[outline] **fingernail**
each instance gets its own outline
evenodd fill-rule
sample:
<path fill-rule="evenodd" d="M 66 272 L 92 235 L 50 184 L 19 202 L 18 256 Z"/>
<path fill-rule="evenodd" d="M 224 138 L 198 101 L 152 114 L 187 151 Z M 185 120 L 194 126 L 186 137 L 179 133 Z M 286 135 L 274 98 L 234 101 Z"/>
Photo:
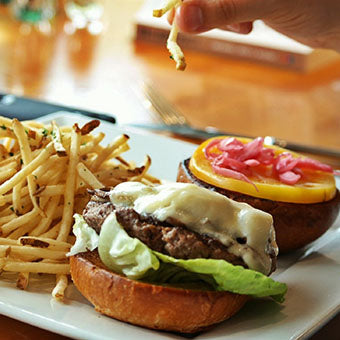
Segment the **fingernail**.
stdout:
<path fill-rule="evenodd" d="M 230 24 L 232 25 L 227 25 L 226 28 L 230 31 L 237 33 L 241 32 L 240 31 L 240 25 L 238 24 Z"/>
<path fill-rule="evenodd" d="M 176 13 L 176 21 L 179 26 L 181 30 L 188 32 L 195 32 L 200 30 L 203 26 L 203 13 L 200 7 L 199 7 L 195 5 L 183 5 L 178 8 L 178 13 Z"/>

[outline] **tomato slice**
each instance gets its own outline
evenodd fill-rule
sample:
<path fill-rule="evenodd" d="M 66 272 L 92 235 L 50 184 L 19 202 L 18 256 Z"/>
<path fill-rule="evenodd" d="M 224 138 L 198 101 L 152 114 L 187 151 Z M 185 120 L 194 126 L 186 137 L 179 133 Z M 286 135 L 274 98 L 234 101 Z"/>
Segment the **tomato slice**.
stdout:
<path fill-rule="evenodd" d="M 317 203 L 330 200 L 336 195 L 336 186 L 334 177 L 332 173 L 318 170 L 308 169 L 303 169 L 303 174 L 300 180 L 296 184 L 292 185 L 282 183 L 277 177 L 272 170 L 272 166 L 264 166 L 262 165 L 252 169 L 252 173 L 248 177 L 251 183 L 241 180 L 224 176 L 215 172 L 211 164 L 211 161 L 206 158 L 204 151 L 205 147 L 213 140 L 211 138 L 200 145 L 196 150 L 190 160 L 189 168 L 193 174 L 199 179 L 209 184 L 228 190 L 256 197 L 278 201 L 294 203 Z M 286 152 L 290 153 L 295 157 L 305 158 L 304 156 L 276 146 L 268 146 L 264 145 L 264 147 L 273 149 L 276 155 Z M 245 144 L 252 140 L 245 138 L 236 138 Z M 216 137 L 220 139 L 230 138 L 227 136 Z"/>

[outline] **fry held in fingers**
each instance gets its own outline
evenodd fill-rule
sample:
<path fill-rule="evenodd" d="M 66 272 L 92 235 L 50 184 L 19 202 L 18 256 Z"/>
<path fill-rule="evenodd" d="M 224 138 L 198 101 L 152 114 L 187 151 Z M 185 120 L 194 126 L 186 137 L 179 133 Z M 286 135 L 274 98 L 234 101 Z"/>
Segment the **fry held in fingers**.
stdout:
<path fill-rule="evenodd" d="M 185 58 L 183 53 L 180 47 L 177 42 L 178 32 L 179 31 L 176 23 L 174 19 L 172 24 L 169 36 L 167 42 L 167 47 L 170 53 L 170 57 L 176 62 L 176 70 L 185 70 L 186 66 Z M 161 9 L 157 9 L 153 10 L 153 17 L 160 17 L 171 10 L 175 10 L 182 4 L 182 0 L 168 0 L 165 5 Z"/>

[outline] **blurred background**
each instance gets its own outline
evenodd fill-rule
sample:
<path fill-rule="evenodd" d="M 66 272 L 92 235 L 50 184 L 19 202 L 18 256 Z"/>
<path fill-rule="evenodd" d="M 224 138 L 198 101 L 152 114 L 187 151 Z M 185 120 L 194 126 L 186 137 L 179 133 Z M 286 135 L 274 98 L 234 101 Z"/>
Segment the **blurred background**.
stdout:
<path fill-rule="evenodd" d="M 215 127 L 228 132 L 251 136 L 270 135 L 306 144 L 340 149 L 340 59 L 337 53 L 329 51 L 316 51 L 287 39 L 258 23 L 250 36 L 215 31 L 205 35 L 196 37 L 180 35 L 179 41 L 184 51 L 188 66 L 184 72 L 176 71 L 174 63 L 169 57 L 165 42 L 169 29 L 166 19 L 152 18 L 152 9 L 162 4 L 158 0 L 26 0 L 1 0 L 0 11 L 0 91 L 4 94 L 8 93 L 104 113 L 115 116 L 120 124 L 160 122 L 159 118 L 150 111 L 150 101 L 145 98 L 145 83 L 151 85 L 156 94 L 182 113 L 189 124 L 197 128 Z"/>

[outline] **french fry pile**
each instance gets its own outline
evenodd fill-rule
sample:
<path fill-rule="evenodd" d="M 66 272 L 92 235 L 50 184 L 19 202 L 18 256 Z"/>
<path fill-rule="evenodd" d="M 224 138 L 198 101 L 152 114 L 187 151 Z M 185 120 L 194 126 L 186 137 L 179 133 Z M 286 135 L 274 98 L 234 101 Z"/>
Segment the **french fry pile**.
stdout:
<path fill-rule="evenodd" d="M 169 36 L 167 42 L 167 47 L 170 53 L 170 57 L 175 60 L 176 64 L 176 70 L 183 70 L 186 68 L 186 64 L 184 55 L 180 47 L 177 42 L 177 38 L 179 29 L 176 24 L 175 19 L 172 24 Z M 153 17 L 160 17 L 171 10 L 175 9 L 180 6 L 183 0 L 168 0 L 165 4 L 161 9 L 157 9 L 153 10 Z"/>
<path fill-rule="evenodd" d="M 105 147 L 99 145 L 105 136 L 102 132 L 95 134 L 90 133 L 100 124 L 97 120 L 90 121 L 81 128 L 76 124 L 72 127 L 60 127 L 53 121 L 50 126 L 31 121 L 23 122 L 0 117 L 0 271 L 17 272 L 17 288 L 27 289 L 30 273 L 56 274 L 56 285 L 51 294 L 57 299 L 63 299 L 65 290 L 68 284 L 69 262 L 66 255 L 74 242 L 74 236 L 70 235 L 73 223 L 73 216 L 76 212 L 81 213 L 90 198 L 87 189 L 95 189 L 114 186 L 124 181 L 141 181 L 154 184 L 158 180 L 147 174 L 152 160 L 147 156 L 143 165 L 138 167 L 126 161 L 121 155 L 129 149 L 127 135 L 120 135 Z"/>

